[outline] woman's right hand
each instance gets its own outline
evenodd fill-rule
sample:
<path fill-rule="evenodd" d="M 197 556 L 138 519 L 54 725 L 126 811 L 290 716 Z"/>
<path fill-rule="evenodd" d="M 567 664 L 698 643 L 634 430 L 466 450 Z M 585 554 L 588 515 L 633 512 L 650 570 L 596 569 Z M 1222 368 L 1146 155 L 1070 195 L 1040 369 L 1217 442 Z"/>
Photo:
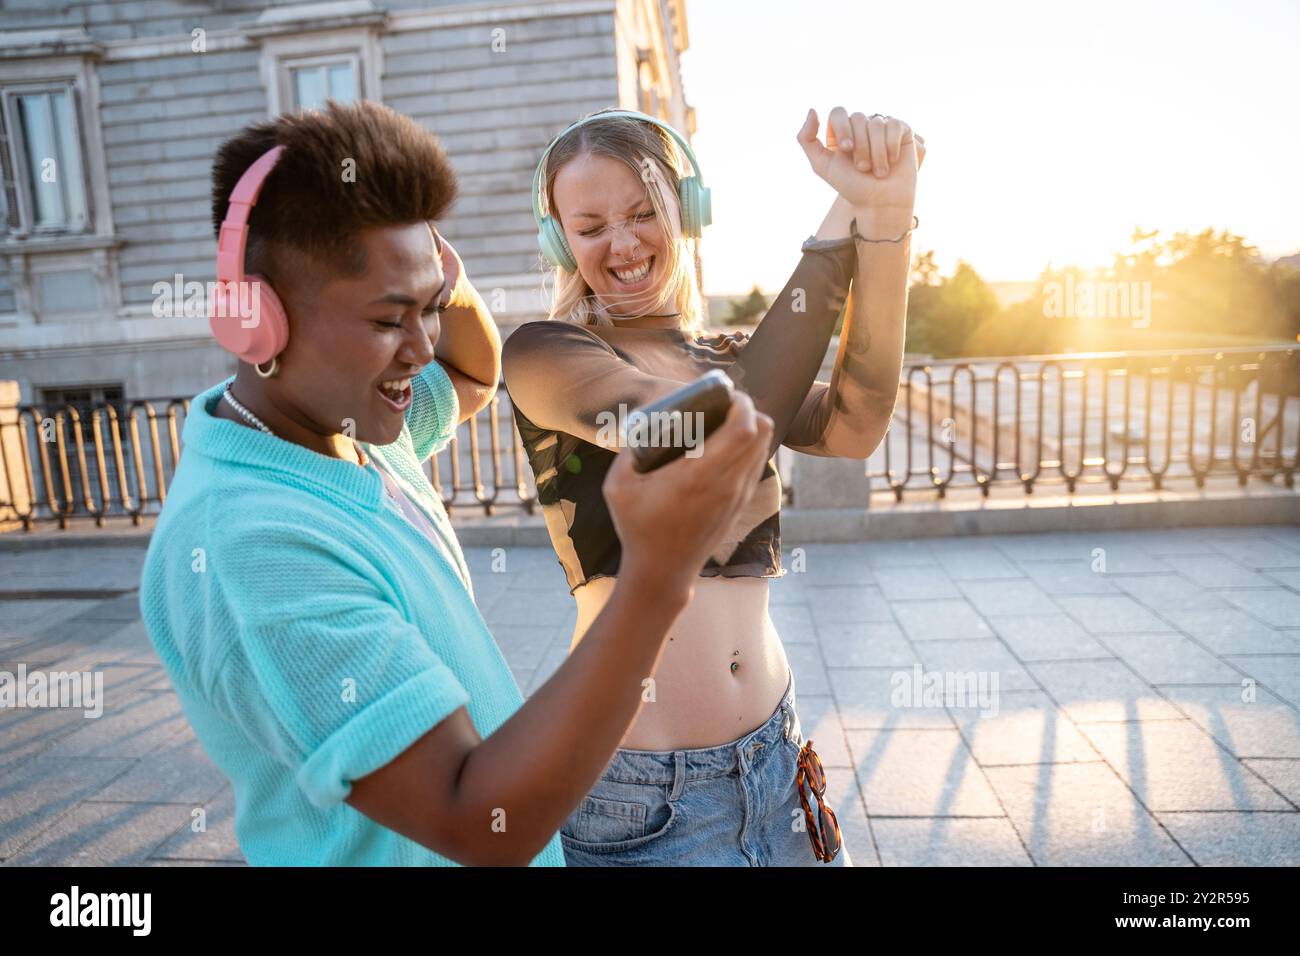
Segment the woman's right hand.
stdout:
<path fill-rule="evenodd" d="M 924 139 L 901 120 L 893 117 L 867 116 L 858 111 L 850 115 L 843 107 L 837 106 L 829 113 L 825 146 L 818 137 L 819 121 L 815 110 L 810 109 L 797 138 L 813 170 L 857 210 L 884 213 L 903 209 L 909 222 L 915 199 L 917 173 L 926 155 Z"/>
<path fill-rule="evenodd" d="M 757 486 L 768 457 L 774 426 L 770 417 L 755 410 L 751 397 L 737 388 L 726 419 L 704 442 L 697 457 L 682 456 L 648 474 L 635 471 L 630 450 L 620 450 L 604 481 L 603 491 L 622 549 L 619 575 L 644 575 L 655 586 L 689 592 L 705 563 L 727 534 Z"/>

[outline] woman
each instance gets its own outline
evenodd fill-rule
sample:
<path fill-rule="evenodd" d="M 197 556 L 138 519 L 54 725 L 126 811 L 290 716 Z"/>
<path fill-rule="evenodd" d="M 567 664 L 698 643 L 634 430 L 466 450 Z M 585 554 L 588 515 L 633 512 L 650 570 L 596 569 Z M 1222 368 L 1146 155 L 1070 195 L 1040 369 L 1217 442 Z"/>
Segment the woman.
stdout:
<path fill-rule="evenodd" d="M 916 171 L 925 147 L 901 120 L 833 110 L 825 147 L 818 139 L 818 116 L 810 110 L 798 138 L 813 168 L 839 195 L 788 283 L 754 334 L 704 334 L 690 241 L 709 220 L 709 204 L 694 156 L 673 130 L 642 114 L 605 110 L 573 125 L 552 143 L 538 167 L 533 204 L 543 251 L 558 269 L 550 320 L 523 324 L 503 346 L 503 371 L 553 545 L 577 603 L 575 649 L 613 592 L 622 552 L 602 499 L 602 481 L 618 446 L 607 424 L 714 368 L 722 368 L 775 423 L 771 454 L 781 443 L 807 454 L 866 459 L 888 428 L 900 372 Z M 838 852 L 838 829 L 814 788 L 795 786 L 798 767 L 814 775 L 821 765 L 802 742 L 790 669 L 768 612 L 768 578 L 781 576 L 779 532 L 780 480 L 770 458 L 748 508 L 696 577 L 690 603 L 675 623 L 654 674 L 646 674 L 644 705 L 596 787 L 560 830 L 567 863 L 582 865 L 850 864 L 848 852 Z M 856 280 L 831 383 L 813 382 L 856 272 Z M 672 153 L 676 140 L 696 174 L 685 177 Z"/>

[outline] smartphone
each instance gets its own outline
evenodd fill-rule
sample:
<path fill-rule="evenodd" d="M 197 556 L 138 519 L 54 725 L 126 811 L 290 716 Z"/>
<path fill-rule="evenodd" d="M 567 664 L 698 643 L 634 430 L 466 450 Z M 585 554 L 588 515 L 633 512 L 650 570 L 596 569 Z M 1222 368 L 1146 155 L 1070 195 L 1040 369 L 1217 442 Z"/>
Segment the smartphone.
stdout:
<path fill-rule="evenodd" d="M 726 419 L 735 389 L 732 380 L 722 370 L 714 369 L 659 400 L 637 408 L 628 414 L 623 441 L 633 455 L 635 470 L 644 473 L 657 469 L 699 446 Z"/>

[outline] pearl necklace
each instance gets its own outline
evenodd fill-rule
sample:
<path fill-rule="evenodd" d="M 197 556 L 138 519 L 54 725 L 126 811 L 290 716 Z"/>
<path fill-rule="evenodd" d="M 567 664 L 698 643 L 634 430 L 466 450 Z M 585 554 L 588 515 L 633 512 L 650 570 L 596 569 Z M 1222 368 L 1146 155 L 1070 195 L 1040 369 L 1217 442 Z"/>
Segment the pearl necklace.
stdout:
<path fill-rule="evenodd" d="M 223 399 L 247 422 L 267 434 L 274 434 L 268 426 L 259 418 L 235 399 L 231 391 L 231 385 L 228 384 L 222 395 Z"/>
<path fill-rule="evenodd" d="M 228 384 L 222 394 L 222 398 L 233 408 L 238 415 L 251 425 L 270 436 L 275 434 L 263 421 L 235 399 L 231 391 L 231 385 Z M 369 460 L 354 441 L 354 448 L 357 452 L 360 466 L 365 467 Z"/>

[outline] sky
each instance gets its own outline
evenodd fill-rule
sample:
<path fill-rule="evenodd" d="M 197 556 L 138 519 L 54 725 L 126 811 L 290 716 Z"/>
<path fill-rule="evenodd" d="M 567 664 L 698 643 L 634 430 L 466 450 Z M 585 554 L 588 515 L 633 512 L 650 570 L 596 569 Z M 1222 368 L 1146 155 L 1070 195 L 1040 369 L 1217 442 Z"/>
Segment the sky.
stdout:
<path fill-rule="evenodd" d="M 704 287 L 709 295 L 780 289 L 797 260 L 800 241 L 815 231 L 835 195 L 812 171 L 795 137 L 809 107 L 816 108 L 823 130 L 831 107 L 899 117 L 924 137 L 928 152 L 918 178 L 913 256 L 931 249 L 944 276 L 963 258 L 990 282 L 1035 280 L 1046 266 L 1103 266 L 1128 247 L 1133 229 L 1198 232 L 1210 226 L 1244 236 L 1268 259 L 1300 252 L 1300 0 L 1019 2 L 936 0 L 797 0 L 687 0 L 689 47 L 681 61 L 686 99 L 698 112 L 693 145 L 713 195 L 713 223 L 703 234 Z"/>

